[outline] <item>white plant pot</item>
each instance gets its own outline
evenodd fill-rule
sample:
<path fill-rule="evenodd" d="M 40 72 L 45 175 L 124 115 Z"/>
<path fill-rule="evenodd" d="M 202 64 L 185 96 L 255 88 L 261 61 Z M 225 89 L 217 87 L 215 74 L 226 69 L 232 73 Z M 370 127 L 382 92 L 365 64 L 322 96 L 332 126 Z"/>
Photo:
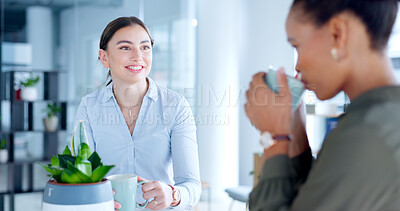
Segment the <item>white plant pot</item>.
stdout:
<path fill-rule="evenodd" d="M 58 124 L 58 117 L 56 116 L 51 117 L 53 118 L 49 118 L 47 117 L 43 119 L 44 123 L 44 124 L 46 131 L 51 132 L 52 132 L 56 131 Z"/>
<path fill-rule="evenodd" d="M 43 196 L 42 211 L 114 211 L 114 202 L 113 198 L 111 182 L 107 180 L 97 183 L 75 184 L 62 184 L 52 181 L 50 181 L 46 184 Z"/>
<path fill-rule="evenodd" d="M 1 149 L 0 152 L 0 163 L 6 163 L 8 160 L 8 150 L 6 149 Z"/>
<path fill-rule="evenodd" d="M 38 92 L 36 87 L 26 87 L 21 89 L 21 99 L 25 101 L 34 101 L 38 99 Z"/>

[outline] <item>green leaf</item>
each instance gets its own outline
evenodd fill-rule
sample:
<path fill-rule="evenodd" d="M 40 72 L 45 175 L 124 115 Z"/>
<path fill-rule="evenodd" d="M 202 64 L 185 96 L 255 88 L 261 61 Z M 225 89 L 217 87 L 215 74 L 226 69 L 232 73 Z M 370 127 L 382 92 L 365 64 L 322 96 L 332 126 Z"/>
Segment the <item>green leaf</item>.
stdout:
<path fill-rule="evenodd" d="M 80 157 L 84 160 L 87 160 L 89 158 L 90 154 L 90 150 L 89 145 L 85 143 L 81 143 L 80 146 L 78 157 Z"/>
<path fill-rule="evenodd" d="M 90 177 L 92 174 L 92 166 L 90 162 L 90 161 L 83 159 L 79 156 L 78 156 L 75 161 L 75 162 L 74 166 L 85 174 Z"/>
<path fill-rule="evenodd" d="M 53 178 L 56 179 L 57 182 L 61 182 L 61 179 L 62 169 L 56 168 L 49 166 L 47 166 L 39 162 L 36 162 L 40 165 L 46 170 L 50 173 Z"/>
<path fill-rule="evenodd" d="M 56 156 L 52 156 L 51 161 L 51 166 L 55 168 L 59 168 L 60 167 L 60 163 L 58 158 Z"/>
<path fill-rule="evenodd" d="M 92 167 L 91 163 L 87 160 L 85 160 L 78 164 L 75 164 L 75 167 L 86 175 L 90 177 L 92 174 Z"/>
<path fill-rule="evenodd" d="M 71 151 L 73 156 L 75 156 L 76 155 L 75 150 L 75 141 L 76 143 L 75 138 L 75 132 L 74 130 L 72 137 L 71 143 L 72 151 Z"/>
<path fill-rule="evenodd" d="M 69 161 L 67 161 L 67 167 L 61 174 L 61 182 L 66 183 L 74 184 L 81 183 L 90 183 L 92 182 L 91 178 L 86 175 L 78 169 L 74 167 L 72 163 Z"/>
<path fill-rule="evenodd" d="M 80 120 L 74 130 L 72 139 L 71 144 L 72 148 L 73 147 L 72 151 L 72 155 L 76 156 L 78 154 L 80 146 L 81 143 L 85 143 L 88 144 L 88 141 L 87 136 L 85 131 L 84 122 L 83 120 Z"/>
<path fill-rule="evenodd" d="M 71 151 L 68 146 L 67 144 L 62 154 L 63 155 L 71 155 Z"/>
<path fill-rule="evenodd" d="M 86 133 L 84 123 L 82 120 L 80 123 L 80 132 L 79 130 L 80 134 L 79 132 L 80 137 L 79 135 L 80 139 L 80 143 L 84 143 L 88 144 L 87 136 Z"/>
<path fill-rule="evenodd" d="M 59 113 L 62 111 L 62 107 L 58 106 L 58 104 L 54 102 L 50 102 L 47 104 L 47 108 L 44 109 L 44 111 L 48 114 L 46 115 L 50 118 L 54 116 L 54 114 Z"/>
<path fill-rule="evenodd" d="M 60 162 L 60 167 L 63 168 L 67 168 L 67 161 L 71 162 L 73 165 L 75 162 L 76 158 L 70 155 L 60 155 L 59 153 L 58 157 Z"/>
<path fill-rule="evenodd" d="M 98 167 L 103 165 L 101 161 L 101 159 L 96 151 L 94 151 L 91 155 L 88 160 L 91 162 L 92 166 L 92 171 Z"/>
<path fill-rule="evenodd" d="M 74 165 L 76 164 L 80 164 L 82 162 L 82 158 L 80 157 L 76 157 Z"/>
<path fill-rule="evenodd" d="M 62 112 L 62 107 L 60 107 L 57 103 L 53 102 L 48 102 L 47 106 L 48 107 L 43 109 L 43 112 L 47 113 L 48 118 L 52 118 L 56 113 L 58 113 Z"/>
<path fill-rule="evenodd" d="M 32 87 L 37 84 L 39 80 L 39 76 L 36 76 L 36 77 L 32 74 L 29 75 L 31 76 L 24 81 L 19 82 L 25 87 Z"/>
<path fill-rule="evenodd" d="M 3 139 L 0 141 L 0 149 L 6 149 L 7 144 L 7 140 Z"/>
<path fill-rule="evenodd" d="M 109 171 L 114 167 L 116 166 L 114 165 L 110 165 L 108 166 L 100 166 L 94 170 L 91 176 L 92 183 L 93 182 L 100 182 Z"/>

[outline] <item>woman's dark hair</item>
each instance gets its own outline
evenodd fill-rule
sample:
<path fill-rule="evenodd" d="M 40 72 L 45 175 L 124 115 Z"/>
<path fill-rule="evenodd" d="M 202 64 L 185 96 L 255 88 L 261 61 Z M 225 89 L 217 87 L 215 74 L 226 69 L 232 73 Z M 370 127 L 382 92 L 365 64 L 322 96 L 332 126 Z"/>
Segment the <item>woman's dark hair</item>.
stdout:
<path fill-rule="evenodd" d="M 149 37 L 151 42 L 151 46 L 155 45 L 154 44 L 154 41 L 148 29 L 144 23 L 139 18 L 132 16 L 128 17 L 120 17 L 110 22 L 105 28 L 102 33 L 100 41 L 100 49 L 107 50 L 107 46 L 109 42 L 115 33 L 120 29 L 129 26 L 138 25 L 142 27 L 147 33 Z M 110 79 L 111 77 L 110 81 L 108 81 L 106 86 L 107 86 L 112 82 L 111 73 L 110 71 L 108 72 L 107 81 L 109 77 Z"/>
<path fill-rule="evenodd" d="M 307 18 L 311 18 L 317 26 L 321 26 L 328 22 L 333 17 L 341 12 L 350 11 L 362 20 L 366 27 L 369 35 L 372 49 L 380 51 L 386 48 L 396 17 L 398 5 L 398 0 L 294 0 L 292 4 L 292 8 L 296 8 L 302 9 Z"/>

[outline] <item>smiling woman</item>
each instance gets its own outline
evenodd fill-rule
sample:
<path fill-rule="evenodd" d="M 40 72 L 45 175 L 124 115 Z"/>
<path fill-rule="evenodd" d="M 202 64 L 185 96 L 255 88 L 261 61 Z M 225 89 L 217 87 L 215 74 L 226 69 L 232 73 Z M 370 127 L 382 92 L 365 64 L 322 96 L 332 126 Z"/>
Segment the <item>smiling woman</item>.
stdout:
<path fill-rule="evenodd" d="M 146 181 L 142 188 L 144 200 L 154 198 L 145 208 L 156 210 L 161 210 L 172 206 L 184 210 L 188 210 L 198 202 L 201 190 L 196 134 L 196 128 L 190 106 L 184 97 L 170 90 L 160 87 L 148 76 L 152 66 L 152 48 L 154 43 L 149 31 L 142 21 L 135 17 L 120 17 L 109 23 L 101 36 L 99 58 L 104 67 L 109 69 L 110 80 L 107 86 L 88 95 L 83 98 L 76 115 L 76 121 L 84 120 L 87 127 L 89 144 L 103 159 L 104 164 L 117 165 L 109 174 L 137 174 L 140 181 Z M 118 203 L 116 207 L 121 207 Z"/>
<path fill-rule="evenodd" d="M 143 67 L 147 71 L 146 76 L 149 74 L 152 62 L 152 49 L 154 42 L 149 31 L 143 22 L 139 19 L 135 17 L 130 17 L 128 18 L 119 18 L 109 23 L 102 33 L 101 37 L 99 54 L 99 58 L 104 66 L 105 67 L 110 69 L 109 74 L 109 78 L 112 75 L 109 60 L 108 62 L 109 53 L 116 57 L 122 56 L 121 59 L 130 60 L 132 61 L 125 61 L 127 64 L 126 68 L 131 70 L 135 69 L 135 72 L 142 72 Z M 147 63 L 146 67 L 142 65 L 129 65 L 136 63 Z M 144 61 L 137 61 L 137 57 L 143 57 L 139 59 Z M 106 84 L 109 85 L 112 81 L 112 79 Z"/>
<path fill-rule="evenodd" d="M 108 43 L 107 50 L 101 49 L 99 51 L 99 57 L 105 68 L 110 68 L 110 75 L 112 76 L 114 83 L 123 86 L 129 86 L 132 84 L 136 84 L 142 88 L 146 85 L 146 80 L 144 80 L 148 75 L 150 71 L 152 62 L 152 47 L 149 35 L 143 27 L 139 25 L 135 25 L 131 26 L 125 27 L 117 31 Z M 125 87 L 117 87 L 121 89 Z"/>

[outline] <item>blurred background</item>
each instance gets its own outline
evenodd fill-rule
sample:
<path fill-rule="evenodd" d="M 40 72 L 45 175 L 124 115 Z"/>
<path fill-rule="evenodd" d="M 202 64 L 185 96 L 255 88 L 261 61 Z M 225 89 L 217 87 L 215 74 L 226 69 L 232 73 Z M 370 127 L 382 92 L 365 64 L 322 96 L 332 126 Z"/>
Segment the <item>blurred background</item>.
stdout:
<path fill-rule="evenodd" d="M 204 184 L 202 200 L 197 210 L 228 210 L 231 199 L 224 189 L 239 187 L 251 188 L 254 183 L 255 158 L 263 150 L 259 143 L 260 133 L 251 126 L 244 112 L 245 92 L 253 74 L 271 66 L 285 68 L 287 74 L 293 75 L 297 55 L 294 50 L 286 41 L 285 21 L 291 2 L 287 0 L 276 1 L 270 0 L 117 0 L 0 0 L 0 53 L 0 151 L 6 151 L 6 159 L 0 154 L 0 210 L 40 210 L 43 189 L 48 177 L 42 168 L 35 161 L 47 161 L 55 152 L 61 152 L 71 139 L 74 117 L 81 98 L 105 84 L 106 71 L 97 59 L 101 32 L 110 21 L 121 16 L 138 16 L 148 26 L 155 41 L 152 70 L 150 75 L 158 84 L 183 94 L 191 105 L 197 125 L 201 178 Z M 311 91 L 304 94 L 307 113 L 307 131 L 313 151 L 316 156 L 327 131 L 334 127 L 337 116 L 344 111 L 349 101 L 343 93 L 328 101 L 320 102 Z M 400 24 L 397 20 L 389 45 L 388 51 L 393 63 L 396 77 L 400 80 Z M 53 129 L 44 123 L 50 110 L 59 120 Z M 245 210 L 245 203 L 237 203 L 233 209 Z"/>

